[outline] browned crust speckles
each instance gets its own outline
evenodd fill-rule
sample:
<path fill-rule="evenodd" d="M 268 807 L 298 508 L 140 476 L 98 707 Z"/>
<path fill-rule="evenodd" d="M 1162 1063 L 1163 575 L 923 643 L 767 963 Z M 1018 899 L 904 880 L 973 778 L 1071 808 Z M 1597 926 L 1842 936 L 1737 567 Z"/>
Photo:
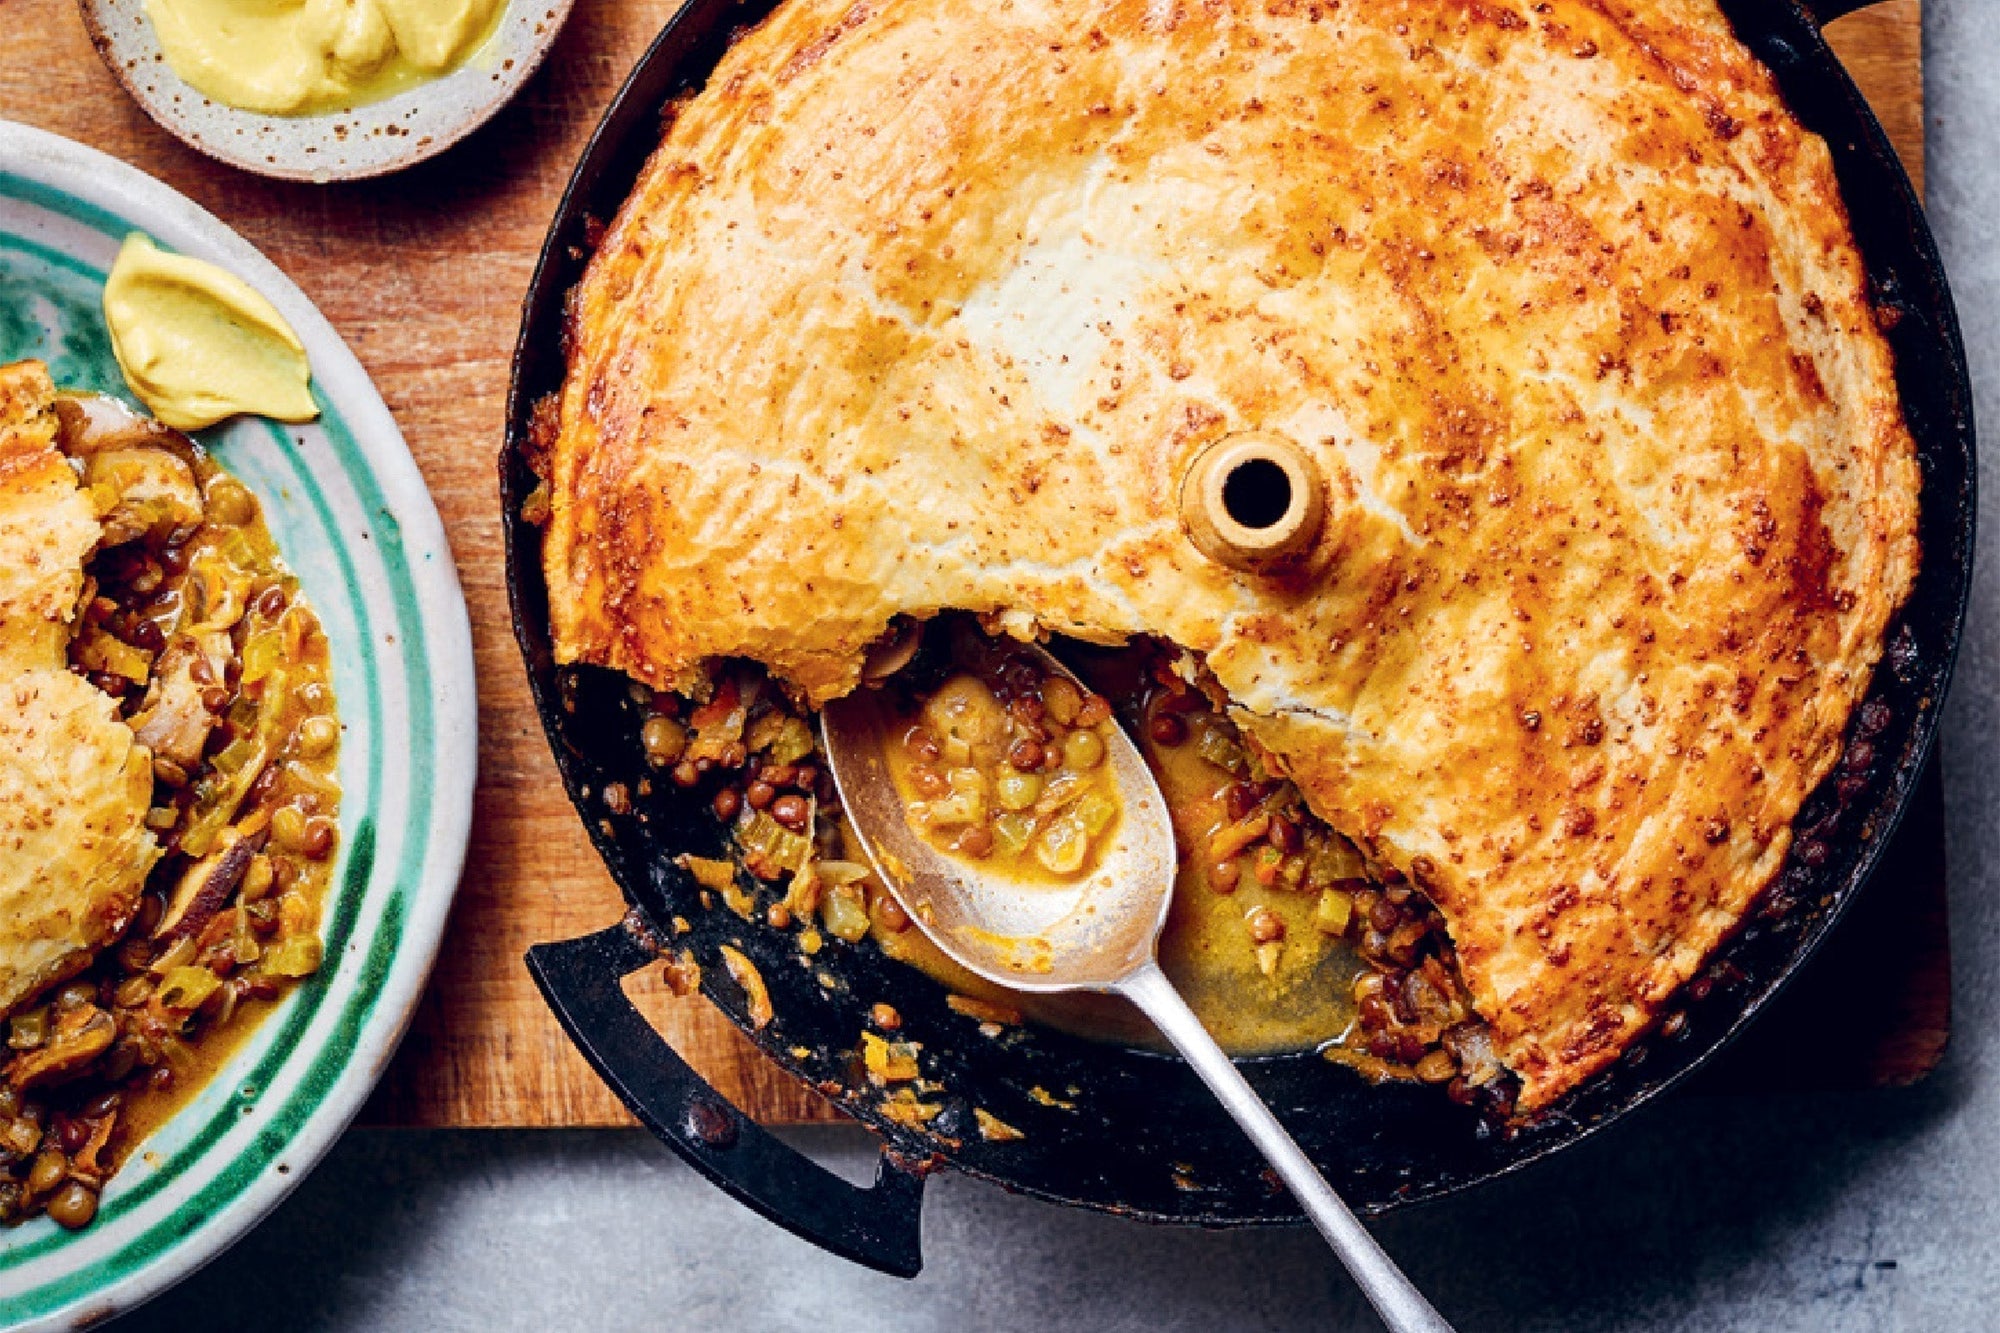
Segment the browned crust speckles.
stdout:
<path fill-rule="evenodd" d="M 55 447 L 54 388 L 40 362 L 0 366 L 0 1014 L 64 974 L 121 930 L 160 851 L 145 821 L 153 789 L 151 758 L 119 716 L 115 702 L 68 669 L 66 650 L 84 581 L 83 565 L 101 536 L 95 508 L 66 458 Z"/>
<path fill-rule="evenodd" d="M 578 291 L 552 455 L 547 571 L 559 653 L 673 687 L 720 654 L 759 658 L 819 700 L 853 687 L 862 649 L 895 615 L 958 606 L 1102 641 L 1158 633 L 1201 653 L 1243 719 L 1329 821 L 1424 880 L 1449 919 L 1468 983 L 1534 1110 L 1611 1060 L 1739 922 L 1784 857 L 1798 803 L 1828 769 L 1916 565 L 1914 459 L 1824 146 L 1800 128 L 1712 5 L 1629 0 L 1021 6 L 793 0 L 728 55 L 709 90 L 684 104 Z M 1317 454 L 1329 483 L 1327 535 L 1295 578 L 1259 583 L 1204 562 L 1174 518 L 1179 471 L 1208 440 L 1245 428 L 1283 431 Z"/>

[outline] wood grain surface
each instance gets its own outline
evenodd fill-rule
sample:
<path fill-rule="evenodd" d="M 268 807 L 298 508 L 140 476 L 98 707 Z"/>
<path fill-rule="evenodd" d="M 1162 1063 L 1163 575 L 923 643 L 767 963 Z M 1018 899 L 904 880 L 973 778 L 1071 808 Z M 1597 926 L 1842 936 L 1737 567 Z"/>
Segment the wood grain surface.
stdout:
<path fill-rule="evenodd" d="M 352 345 L 399 421 L 444 516 L 472 616 L 481 708 L 481 768 L 469 861 L 437 971 L 411 1031 L 366 1118 L 403 1125 L 587 1125 L 627 1123 L 627 1117 L 561 1035 L 520 965 L 529 944 L 582 934 L 617 920 L 622 904 L 562 793 L 532 710 L 511 631 L 504 590 L 494 467 L 521 299 L 562 186 L 601 110 L 679 0 L 581 0 L 544 68 L 497 120 L 437 160 L 387 180 L 323 187 L 273 182 L 228 169 L 179 144 L 124 96 L 92 51 L 72 0 L 0 0 L 0 26 L 11 47 L 0 67 L 0 115 L 62 133 L 133 163 L 182 190 L 236 228 L 298 282 Z M 1901 869 L 1868 895 L 1903 931 L 1891 961 L 1876 946 L 1831 976 L 1828 993 L 1852 997 L 1863 974 L 1872 994 L 1892 993 L 1900 1002 L 1873 1009 L 1875 1028 L 1830 1019 L 1809 1001 L 1759 1024 L 1758 1037 L 1799 1058 L 1803 1084 L 1908 1081 L 1929 1067 L 1944 1042 L 1948 997 L 1940 828 L 1927 816 L 1910 821 Z M 634 991 L 663 1032 L 724 1093 L 767 1121 L 828 1118 L 820 1099 L 776 1072 L 700 999 L 673 1001 L 649 974 Z M 1835 42 L 1920 178 L 1923 133 L 1918 0 L 1890 0 L 1834 26 Z M 1782 1062 L 1757 1061 L 1766 1079 L 1779 1075 Z"/>

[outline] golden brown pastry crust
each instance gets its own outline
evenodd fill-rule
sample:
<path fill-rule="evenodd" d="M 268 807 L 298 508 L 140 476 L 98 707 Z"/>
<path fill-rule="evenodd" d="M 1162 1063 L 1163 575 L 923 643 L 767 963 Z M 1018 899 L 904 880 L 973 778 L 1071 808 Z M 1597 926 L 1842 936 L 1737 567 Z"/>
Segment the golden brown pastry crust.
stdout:
<path fill-rule="evenodd" d="M 114 700 L 69 670 L 65 654 L 84 581 L 83 564 L 99 540 L 100 522 L 69 461 L 55 448 L 54 391 L 42 364 L 27 362 L 0 367 L 0 1016 L 65 974 L 123 930 L 160 848 L 144 821 L 154 788 L 150 755 L 134 739 Z"/>
<path fill-rule="evenodd" d="M 570 369 L 555 429 L 546 567 L 559 655 L 684 688 L 714 656 L 758 658 L 820 701 L 853 687 L 862 649 L 897 614 L 961 607 L 1100 641 L 1157 633 L 1198 653 L 1321 815 L 1424 883 L 1449 920 L 1465 976 L 1532 1111 L 1609 1062 L 1737 924 L 1783 860 L 1798 804 L 1828 769 L 1917 562 L 1915 459 L 1824 145 L 1800 127 L 1712 5 L 1694 0 L 1373 0 L 1369 3 L 958 5 L 939 0 L 793 0 L 737 45 L 676 119 L 573 298 Z M 1329 479 L 1327 535 L 1289 582 L 1242 577 L 1200 558 L 1174 517 L 1177 482 L 1192 452 L 1224 432 L 1278 429 L 1314 451 Z"/>
<path fill-rule="evenodd" d="M 78 488 L 76 472 L 55 447 L 57 422 L 51 406 L 55 391 L 41 362 L 0 365 L 0 675 L 18 667 L 60 664 L 84 584 L 83 562 L 99 541 L 100 525 L 91 499 Z"/>

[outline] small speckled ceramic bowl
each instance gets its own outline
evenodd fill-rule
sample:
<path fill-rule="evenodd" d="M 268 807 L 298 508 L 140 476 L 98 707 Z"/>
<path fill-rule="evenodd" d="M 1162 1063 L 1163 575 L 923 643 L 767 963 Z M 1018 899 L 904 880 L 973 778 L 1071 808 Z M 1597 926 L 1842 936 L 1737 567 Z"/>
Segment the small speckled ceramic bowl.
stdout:
<path fill-rule="evenodd" d="M 495 35 L 458 70 L 389 98 L 346 111 L 299 116 L 275 116 L 246 111 L 217 102 L 185 83 L 166 61 L 143 0 L 79 0 L 82 17 L 97 50 L 117 79 L 151 117 L 185 143 L 228 164 L 262 175 L 321 183 L 370 177 L 406 168 L 444 151 L 489 119 L 516 93 L 543 60 L 573 5 L 573 0 L 509 0 Z"/>

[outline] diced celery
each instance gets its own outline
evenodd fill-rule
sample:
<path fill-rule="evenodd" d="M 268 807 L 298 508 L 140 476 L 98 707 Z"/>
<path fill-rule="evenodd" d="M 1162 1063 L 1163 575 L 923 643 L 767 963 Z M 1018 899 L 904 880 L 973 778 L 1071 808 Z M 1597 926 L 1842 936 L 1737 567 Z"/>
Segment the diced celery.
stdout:
<path fill-rule="evenodd" d="M 777 736 L 770 748 L 770 757 L 776 763 L 786 765 L 794 764 L 810 755 L 815 748 L 815 741 L 810 727 L 799 718 L 787 715 Z"/>
<path fill-rule="evenodd" d="M 751 720 L 742 739 L 748 750 L 754 753 L 767 753 L 777 741 L 782 730 L 786 715 L 780 712 L 774 711 L 762 714 Z"/>
<path fill-rule="evenodd" d="M 760 854 L 782 869 L 796 872 L 805 865 L 812 852 L 812 842 L 807 836 L 785 829 L 766 811 L 758 811 L 737 833 L 738 842 L 747 853 Z"/>
<path fill-rule="evenodd" d="M 241 696 L 228 715 L 239 736 L 214 757 L 210 771 L 196 784 L 194 805 L 181 840 L 181 850 L 191 856 L 205 855 L 222 828 L 232 822 L 243 798 L 269 762 L 281 737 L 276 735 L 283 707 L 262 708 Z M 282 698 L 289 673 L 275 668 L 268 679 L 265 695 L 274 700 Z"/>
<path fill-rule="evenodd" d="M 1322 891 L 1315 909 L 1314 924 L 1319 931 L 1332 936 L 1344 935 L 1352 918 L 1353 899 L 1351 894 L 1337 889 L 1328 888 Z"/>
<path fill-rule="evenodd" d="M 47 1043 L 49 1031 L 47 1008 L 42 1007 L 14 1016 L 11 1021 L 8 1045 L 15 1050 L 24 1050 L 37 1048 Z"/>
<path fill-rule="evenodd" d="M 1059 772 L 1045 784 L 1043 792 L 1034 807 L 1037 813 L 1044 815 L 1052 814 L 1062 809 L 1080 796 L 1089 784 L 1084 775 L 1068 769 Z"/>
<path fill-rule="evenodd" d="M 171 969 L 163 979 L 155 995 L 155 1001 L 161 1009 L 183 1014 L 191 1013 L 199 1008 L 220 986 L 220 979 L 205 966 L 182 966 Z M 286 948 L 281 944 L 273 953 L 274 958 Z"/>
<path fill-rule="evenodd" d="M 1034 835 L 1036 826 L 1032 816 L 1009 812 L 996 817 L 993 827 L 997 852 L 1004 857 L 1017 856 L 1026 848 Z"/>
<path fill-rule="evenodd" d="M 274 628 L 255 631 L 247 641 L 241 655 L 241 681 L 247 685 L 262 681 L 273 672 L 284 659 L 284 645 L 282 636 Z"/>
<path fill-rule="evenodd" d="M 308 933 L 289 937 L 265 954 L 262 964 L 263 970 L 272 975 L 295 978 L 308 976 L 319 970 L 323 960 L 323 945 L 318 935 Z"/>
<path fill-rule="evenodd" d="M 788 765 L 797 763 L 812 753 L 816 744 L 810 725 L 799 718 L 778 708 L 759 715 L 750 722 L 743 738 L 744 745 L 753 753 L 765 754 L 773 763 Z"/>
<path fill-rule="evenodd" d="M 1079 799 L 1075 811 L 1089 837 L 1096 838 L 1107 830 L 1118 815 L 1118 803 L 1103 792 L 1092 792 Z"/>
<path fill-rule="evenodd" d="M 951 827 L 982 822 L 986 812 L 986 783 L 982 774 L 974 768 L 955 768 L 948 771 L 949 793 L 921 806 L 923 822 L 931 827 Z"/>
<path fill-rule="evenodd" d="M 1200 726 L 1196 744 L 1196 753 L 1204 760 L 1231 773 L 1240 773 L 1248 769 L 1248 758 L 1242 747 L 1229 733 L 1224 725 L 1212 721 L 1205 725 Z"/>
<path fill-rule="evenodd" d="M 1073 810 L 1064 814 L 1046 828 L 1035 844 L 1036 858 L 1046 869 L 1057 874 L 1071 874 L 1082 865 L 1088 849 L 1088 836 L 1080 819 Z"/>
<path fill-rule="evenodd" d="M 838 886 L 823 897 L 822 904 L 822 916 L 827 929 L 836 936 L 851 943 L 859 941 L 869 932 L 869 918 L 863 894 L 855 886 Z"/>

